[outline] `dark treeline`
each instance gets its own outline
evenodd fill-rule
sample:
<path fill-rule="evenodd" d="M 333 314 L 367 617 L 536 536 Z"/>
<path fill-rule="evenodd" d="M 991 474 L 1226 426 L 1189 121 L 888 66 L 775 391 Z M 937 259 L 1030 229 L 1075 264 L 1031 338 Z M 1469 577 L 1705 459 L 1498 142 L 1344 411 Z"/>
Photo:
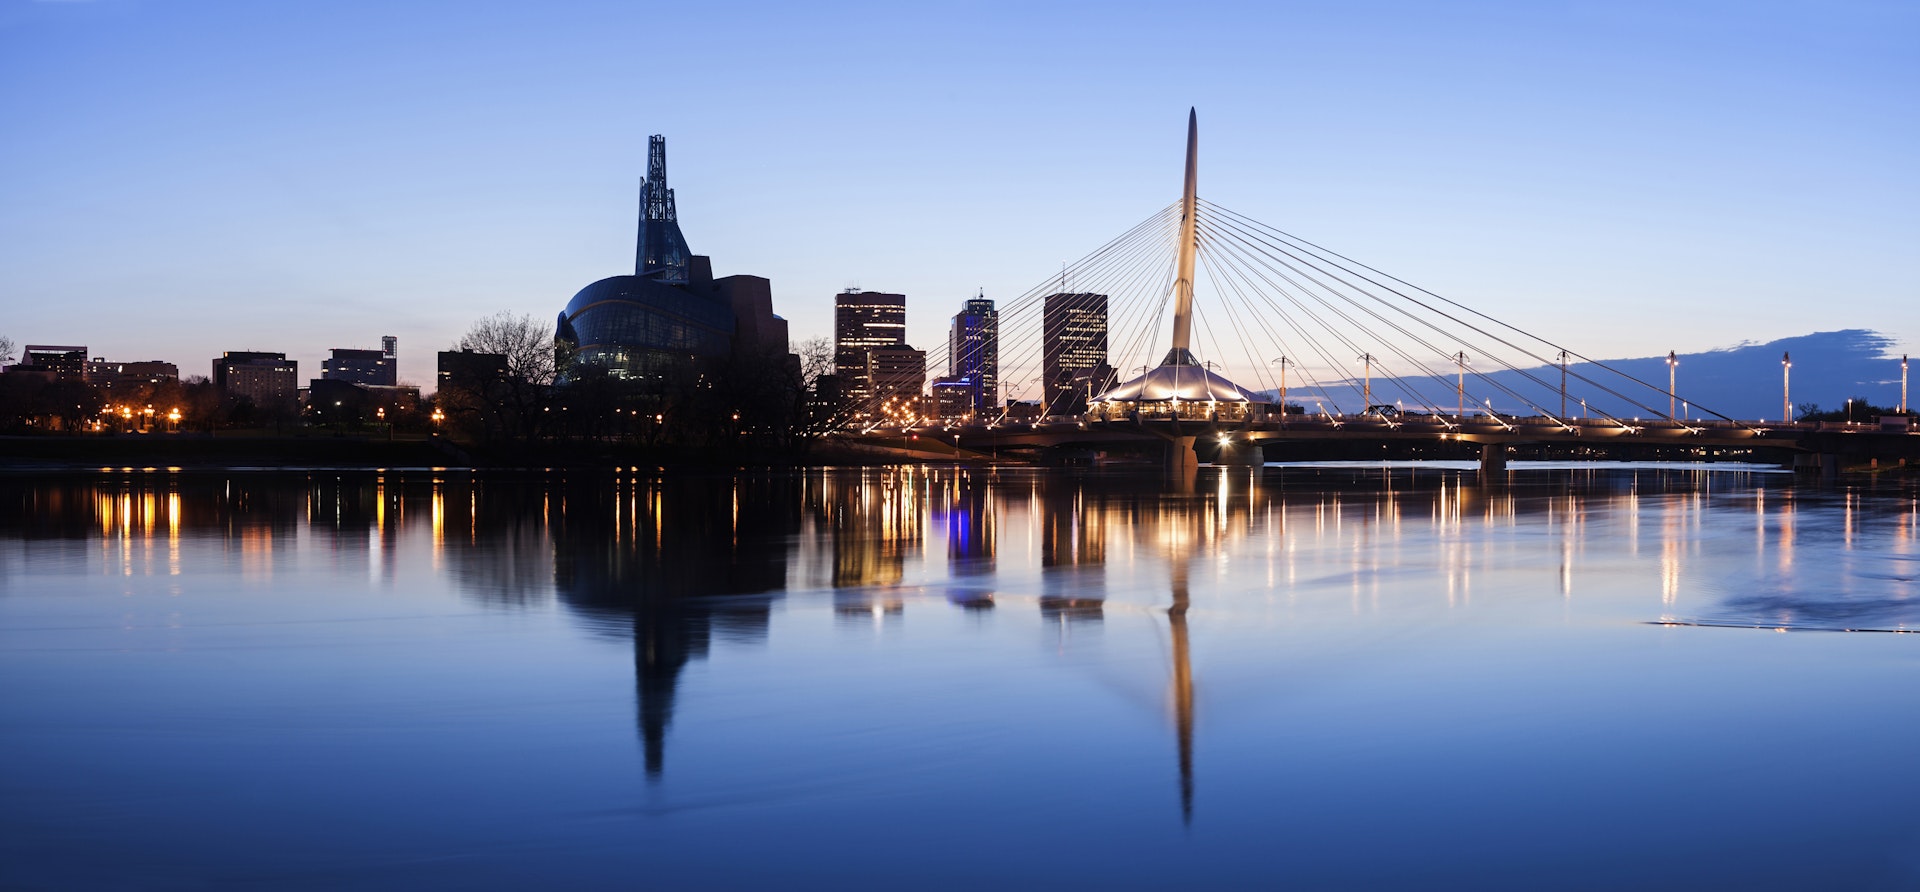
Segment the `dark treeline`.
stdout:
<path fill-rule="evenodd" d="M 803 457 L 814 436 L 805 414 L 802 382 L 785 355 L 745 354 L 714 362 L 673 366 L 644 381 L 614 379 L 597 367 L 560 368 L 566 377 L 551 384 L 510 372 L 445 380 L 435 399 L 439 429 L 482 463 L 519 463 L 549 461 L 623 462 L 663 460 L 778 461 Z"/>
<path fill-rule="evenodd" d="M 293 407 L 259 406 L 247 397 L 227 394 L 206 378 L 195 376 L 184 380 L 120 381 L 107 386 L 69 378 L 54 378 L 25 374 L 0 374 L 0 432 L 19 434 L 35 432 L 108 433 L 147 430 L 211 431 L 236 428 L 284 427 L 298 419 Z"/>

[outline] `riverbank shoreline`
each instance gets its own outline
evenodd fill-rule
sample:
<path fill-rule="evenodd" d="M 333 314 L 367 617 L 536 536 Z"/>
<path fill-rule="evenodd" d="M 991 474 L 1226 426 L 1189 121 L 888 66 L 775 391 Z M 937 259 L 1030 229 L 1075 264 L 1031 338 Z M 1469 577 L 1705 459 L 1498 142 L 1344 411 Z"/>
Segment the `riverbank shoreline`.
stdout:
<path fill-rule="evenodd" d="M 757 467 L 875 466 L 901 463 L 895 457 L 825 444 L 802 450 L 661 448 L 609 443 L 509 444 L 490 447 L 458 443 L 443 437 L 381 437 L 316 433 L 279 435 L 263 432 L 214 433 L 0 436 L 0 472 L 159 470 L 268 470 L 422 468 L 458 468 L 495 471 L 646 467 L 703 469 Z M 946 459 L 945 463 L 956 463 L 953 458 L 929 454 L 916 463 Z"/>

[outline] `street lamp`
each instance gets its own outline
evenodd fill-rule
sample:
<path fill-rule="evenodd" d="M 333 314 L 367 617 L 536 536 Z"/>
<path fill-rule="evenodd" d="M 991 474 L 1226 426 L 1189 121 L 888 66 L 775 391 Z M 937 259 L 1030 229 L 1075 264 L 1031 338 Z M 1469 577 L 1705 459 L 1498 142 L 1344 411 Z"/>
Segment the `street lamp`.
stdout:
<path fill-rule="evenodd" d="M 1463 351 L 1456 353 L 1455 359 L 1457 364 L 1457 374 L 1456 391 L 1457 401 L 1456 422 L 1464 416 L 1464 371 L 1467 360 Z"/>
<path fill-rule="evenodd" d="M 1790 405 L 1790 371 L 1791 365 L 1789 352 L 1783 352 L 1782 364 L 1783 368 L 1782 417 L 1783 423 L 1790 424 L 1794 422 Z"/>
<path fill-rule="evenodd" d="M 1284 427 L 1286 419 L 1287 404 L 1286 400 L 1287 394 L 1287 384 L 1286 371 L 1288 360 L 1284 355 L 1269 362 L 1276 363 L 1280 366 L 1279 379 L 1280 424 Z"/>
<path fill-rule="evenodd" d="M 1667 362 L 1669 369 L 1669 420 L 1675 420 L 1676 389 L 1675 384 L 1676 377 L 1677 359 L 1675 352 L 1670 350 Z"/>
<path fill-rule="evenodd" d="M 1371 394 L 1371 365 L 1373 358 L 1370 353 L 1366 353 L 1356 358 L 1364 361 L 1363 396 L 1363 415 L 1371 410 L 1372 405 Z"/>

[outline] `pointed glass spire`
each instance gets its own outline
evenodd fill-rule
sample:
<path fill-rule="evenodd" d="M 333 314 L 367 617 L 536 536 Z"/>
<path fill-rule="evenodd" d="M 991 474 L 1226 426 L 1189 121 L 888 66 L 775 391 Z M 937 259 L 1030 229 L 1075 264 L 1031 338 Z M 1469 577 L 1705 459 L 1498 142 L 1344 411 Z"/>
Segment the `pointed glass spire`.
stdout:
<path fill-rule="evenodd" d="M 689 281 L 690 251 L 678 225 L 673 192 L 666 186 L 665 143 L 663 135 L 652 135 L 649 140 L 648 176 L 641 186 L 641 210 L 638 233 L 636 275 L 671 284 L 685 284 Z"/>

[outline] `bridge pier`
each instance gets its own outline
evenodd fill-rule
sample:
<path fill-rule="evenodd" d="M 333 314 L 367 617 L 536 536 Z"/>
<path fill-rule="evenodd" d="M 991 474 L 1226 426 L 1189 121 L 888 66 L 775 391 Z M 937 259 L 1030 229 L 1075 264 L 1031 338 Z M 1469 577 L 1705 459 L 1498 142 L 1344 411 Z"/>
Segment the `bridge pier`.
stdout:
<path fill-rule="evenodd" d="M 1194 447 L 1198 437 L 1192 436 L 1170 437 L 1167 446 L 1165 467 L 1168 477 L 1175 479 L 1190 479 L 1197 474 L 1199 463 Z"/>
<path fill-rule="evenodd" d="M 1507 469 L 1508 454 L 1509 450 L 1505 444 L 1495 443 L 1485 443 L 1481 448 L 1480 471 L 1483 475 L 1505 473 Z"/>
<path fill-rule="evenodd" d="M 1796 453 L 1793 460 L 1793 470 L 1798 474 L 1814 476 L 1822 480 L 1837 480 L 1841 456 L 1830 453 Z"/>

